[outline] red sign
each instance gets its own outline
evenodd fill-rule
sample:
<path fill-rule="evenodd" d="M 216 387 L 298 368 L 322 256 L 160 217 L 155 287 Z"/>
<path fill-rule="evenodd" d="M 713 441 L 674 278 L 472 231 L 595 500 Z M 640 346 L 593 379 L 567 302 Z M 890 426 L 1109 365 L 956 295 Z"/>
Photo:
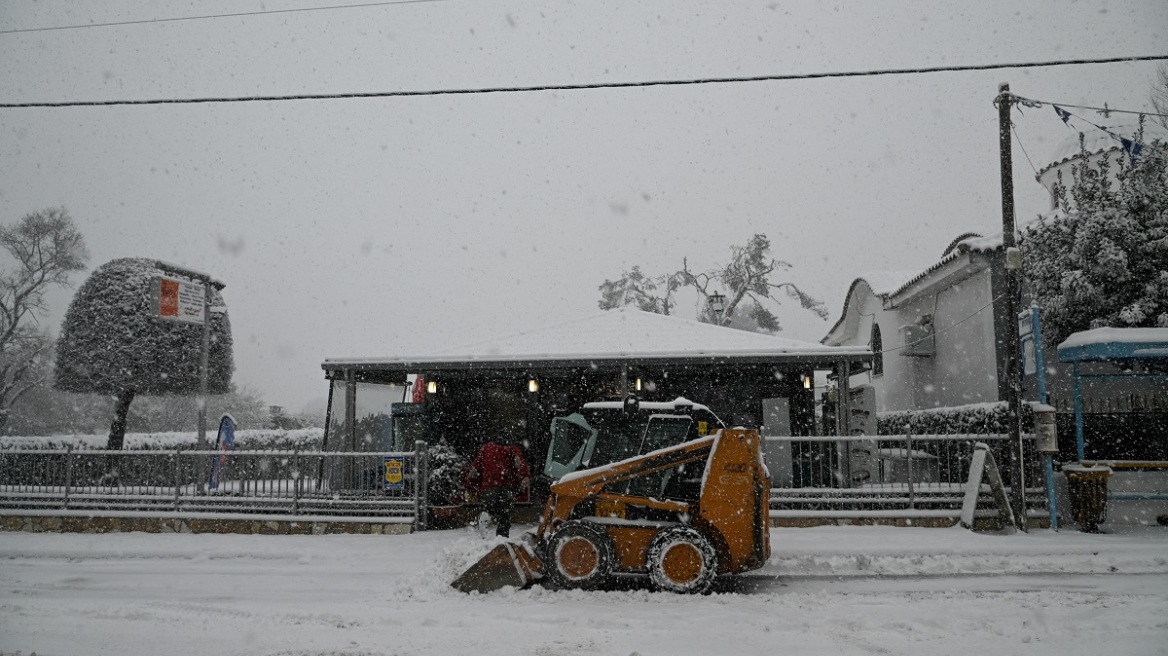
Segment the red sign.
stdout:
<path fill-rule="evenodd" d="M 179 317 L 179 285 L 178 281 L 164 278 L 160 279 L 160 290 L 159 315 L 163 317 Z"/>
<path fill-rule="evenodd" d="M 189 281 L 162 276 L 157 276 L 153 279 L 151 291 L 155 316 L 165 319 L 200 324 L 204 322 L 205 289 L 203 285 Z"/>

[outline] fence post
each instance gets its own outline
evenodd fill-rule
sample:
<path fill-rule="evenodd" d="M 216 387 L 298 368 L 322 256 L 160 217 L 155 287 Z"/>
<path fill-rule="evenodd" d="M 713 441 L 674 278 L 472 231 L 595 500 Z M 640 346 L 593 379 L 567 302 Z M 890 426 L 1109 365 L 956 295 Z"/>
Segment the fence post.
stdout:
<path fill-rule="evenodd" d="M 303 477 L 300 468 L 300 454 L 299 449 L 294 449 L 292 473 L 293 471 L 293 502 L 292 511 L 293 515 L 297 515 L 299 510 L 299 499 L 300 487 Z"/>
<path fill-rule="evenodd" d="M 174 500 L 174 510 L 178 512 L 180 505 L 181 479 L 181 454 L 182 450 L 179 446 L 175 451 L 174 456 L 174 481 L 175 485 Z"/>
<path fill-rule="evenodd" d="M 64 505 L 64 509 L 68 510 L 71 484 L 73 476 L 73 468 L 72 445 L 67 445 L 67 449 L 65 467 Z"/>
<path fill-rule="evenodd" d="M 906 425 L 906 443 L 907 457 L 908 479 L 909 510 L 915 509 L 914 472 L 911 426 Z"/>
<path fill-rule="evenodd" d="M 425 530 L 428 522 L 428 449 L 425 441 L 419 440 L 415 442 L 415 531 Z"/>

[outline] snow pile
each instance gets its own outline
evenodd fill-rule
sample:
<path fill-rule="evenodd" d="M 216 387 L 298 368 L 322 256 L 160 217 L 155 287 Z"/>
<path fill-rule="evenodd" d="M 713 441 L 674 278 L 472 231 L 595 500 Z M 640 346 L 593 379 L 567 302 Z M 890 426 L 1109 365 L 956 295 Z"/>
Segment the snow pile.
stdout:
<path fill-rule="evenodd" d="M 1168 635 L 1163 610 L 1168 604 L 1168 528 L 1150 527 L 1103 535 L 1043 531 L 1009 536 L 973 534 L 963 530 L 878 527 L 825 527 L 772 530 L 773 556 L 768 566 L 724 591 L 706 596 L 684 596 L 646 590 L 552 592 L 539 587 L 467 595 L 451 589 L 448 583 L 499 542 L 466 529 L 395 536 L 347 535 L 299 536 L 0 533 L 0 653 L 42 654 L 103 653 L 142 656 L 179 651 L 191 655 L 330 656 L 440 654 L 577 656 L 675 654 L 821 654 L 862 653 L 983 655 L 987 653 L 1112 654 L 1121 635 L 1123 654 L 1162 654 Z"/>

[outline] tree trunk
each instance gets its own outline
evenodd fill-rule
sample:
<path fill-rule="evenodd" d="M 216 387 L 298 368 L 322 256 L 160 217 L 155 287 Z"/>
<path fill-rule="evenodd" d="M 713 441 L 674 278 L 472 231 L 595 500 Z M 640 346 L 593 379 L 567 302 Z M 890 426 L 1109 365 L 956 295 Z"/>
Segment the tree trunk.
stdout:
<path fill-rule="evenodd" d="M 119 393 L 117 403 L 115 407 L 115 416 L 111 426 L 110 432 L 107 443 L 107 450 L 121 450 L 123 447 L 126 428 L 126 419 L 129 408 L 135 396 L 135 391 L 131 389 L 124 389 Z"/>

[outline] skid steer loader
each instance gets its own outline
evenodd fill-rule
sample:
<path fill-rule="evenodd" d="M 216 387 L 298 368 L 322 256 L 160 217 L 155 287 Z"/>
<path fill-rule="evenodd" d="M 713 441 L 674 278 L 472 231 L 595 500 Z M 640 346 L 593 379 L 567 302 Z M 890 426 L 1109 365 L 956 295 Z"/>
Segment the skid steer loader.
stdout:
<path fill-rule="evenodd" d="M 621 575 L 646 575 L 656 589 L 683 593 L 706 592 L 717 576 L 740 573 L 762 567 L 770 556 L 768 511 L 770 481 L 762 460 L 759 434 L 756 430 L 724 429 L 714 434 L 599 467 L 573 472 L 554 482 L 538 527 L 515 540 L 497 546 L 452 583 L 457 590 L 487 592 L 507 586 L 523 587 L 536 580 L 555 589 L 594 589 Z"/>

